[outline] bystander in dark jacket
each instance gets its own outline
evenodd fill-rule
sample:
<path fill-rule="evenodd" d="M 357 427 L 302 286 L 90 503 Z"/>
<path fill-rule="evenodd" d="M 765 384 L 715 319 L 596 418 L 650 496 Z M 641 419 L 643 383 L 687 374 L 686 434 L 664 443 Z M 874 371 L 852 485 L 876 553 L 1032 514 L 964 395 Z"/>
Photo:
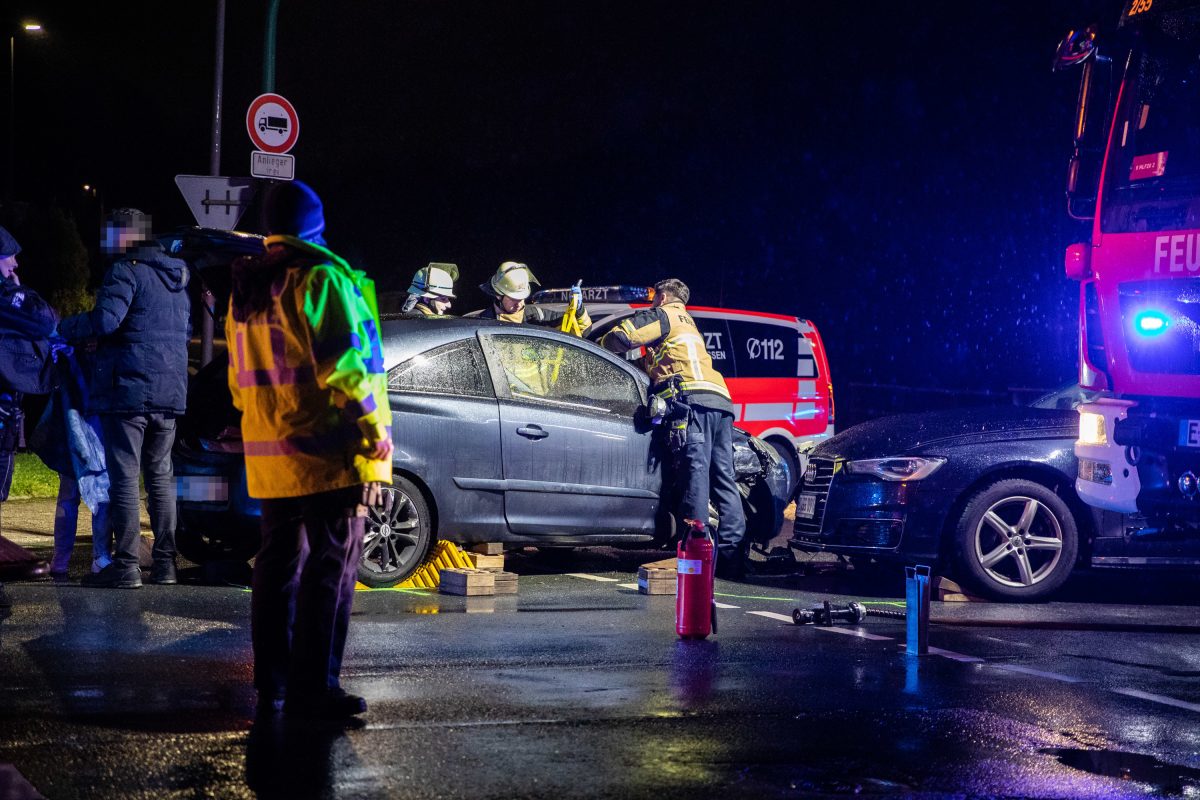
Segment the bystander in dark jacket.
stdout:
<path fill-rule="evenodd" d="M 150 217 L 134 209 L 121 209 L 109 214 L 104 227 L 104 251 L 114 256 L 91 311 L 65 319 L 59 330 L 69 341 L 97 340 L 88 412 L 100 414 L 110 481 L 110 511 L 115 540 L 113 564 L 83 579 L 86 586 L 137 588 L 142 584 L 138 561 L 140 532 L 138 474 L 143 474 L 154 537 L 152 583 L 175 584 L 175 541 L 176 500 L 171 455 L 177 417 L 186 410 L 187 348 L 190 332 L 189 272 L 185 262 L 169 256 L 150 236 Z"/>
<path fill-rule="evenodd" d="M 23 415 L 21 404 L 23 393 L 40 394 L 49 392 L 54 385 L 53 350 L 48 338 L 53 334 L 57 321 L 54 311 L 36 292 L 22 287 L 16 273 L 20 246 L 7 230 L 0 228 L 0 502 L 7 500 L 12 481 L 15 453 L 22 440 Z M 27 577 L 42 577 L 49 567 L 27 550 L 0 536 L 0 572 Z M 0 584 L 0 606 L 8 606 L 8 600 Z"/>

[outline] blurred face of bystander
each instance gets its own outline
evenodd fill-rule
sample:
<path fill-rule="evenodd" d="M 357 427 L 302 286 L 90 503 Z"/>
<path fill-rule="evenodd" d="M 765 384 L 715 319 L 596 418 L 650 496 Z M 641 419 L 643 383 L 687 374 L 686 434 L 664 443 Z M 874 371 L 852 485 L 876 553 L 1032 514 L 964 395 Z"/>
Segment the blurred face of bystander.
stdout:
<path fill-rule="evenodd" d="M 0 257 L 0 275 L 5 279 L 16 279 L 17 259 L 15 255 Z"/>
<path fill-rule="evenodd" d="M 138 221 L 135 225 L 125 226 L 110 224 L 105 224 L 102 231 L 101 247 L 104 253 L 111 255 L 124 253 L 132 247 L 151 239 L 151 232 L 148 222 Z"/>

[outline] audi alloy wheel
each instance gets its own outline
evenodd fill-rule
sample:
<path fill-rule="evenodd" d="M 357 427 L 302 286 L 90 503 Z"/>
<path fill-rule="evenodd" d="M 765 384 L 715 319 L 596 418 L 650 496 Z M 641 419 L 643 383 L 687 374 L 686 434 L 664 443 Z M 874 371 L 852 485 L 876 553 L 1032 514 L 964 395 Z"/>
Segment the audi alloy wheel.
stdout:
<path fill-rule="evenodd" d="M 1043 598 L 1061 587 L 1074 567 L 1078 549 L 1078 530 L 1072 511 L 1065 501 L 1045 485 L 1022 479 L 1010 479 L 996 482 L 977 493 L 967 504 L 957 526 L 957 551 L 959 565 L 967 579 L 986 594 L 1001 599 L 1026 600 Z"/>

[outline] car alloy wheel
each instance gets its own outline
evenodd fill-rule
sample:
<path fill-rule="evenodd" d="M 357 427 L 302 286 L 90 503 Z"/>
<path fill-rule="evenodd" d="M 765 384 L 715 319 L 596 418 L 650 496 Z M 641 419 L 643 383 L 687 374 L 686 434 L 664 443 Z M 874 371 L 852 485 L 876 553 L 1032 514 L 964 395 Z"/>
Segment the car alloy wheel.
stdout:
<path fill-rule="evenodd" d="M 988 577 L 1002 585 L 1015 587 L 1032 586 L 1042 581 L 1054 572 L 1062 556 L 1063 542 L 1062 529 L 1056 517 L 1044 504 L 1031 497 L 1014 496 L 1005 498 L 993 504 L 978 522 L 974 537 L 975 555 Z"/>
<path fill-rule="evenodd" d="M 393 486 L 382 486 L 381 501 L 376 505 L 369 507 L 361 558 L 358 570 L 359 580 L 368 586 L 381 587 L 393 585 L 407 578 L 423 564 L 433 545 L 428 508 L 421 493 L 407 480 L 397 477 Z"/>
<path fill-rule="evenodd" d="M 1000 599 L 1019 600 L 1041 599 L 1061 587 L 1074 567 L 1078 548 L 1078 531 L 1074 516 L 1067 502 L 1047 486 L 1026 479 L 1005 479 L 986 487 L 970 497 L 957 524 L 957 560 L 964 577 L 984 593 Z"/>

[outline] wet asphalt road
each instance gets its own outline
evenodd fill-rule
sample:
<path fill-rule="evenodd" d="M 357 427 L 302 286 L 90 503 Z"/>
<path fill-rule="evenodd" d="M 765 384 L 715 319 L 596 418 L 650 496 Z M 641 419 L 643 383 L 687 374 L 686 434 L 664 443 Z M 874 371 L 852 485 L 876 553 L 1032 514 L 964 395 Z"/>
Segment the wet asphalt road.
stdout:
<path fill-rule="evenodd" d="M 721 633 L 707 642 L 678 642 L 672 629 L 673 597 L 646 597 L 629 588 L 638 565 L 663 554 L 598 551 L 562 556 L 510 555 L 509 568 L 521 573 L 520 595 L 467 599 L 414 590 L 358 593 L 343 682 L 372 705 L 363 728 L 348 730 L 281 724 L 252 726 L 247 592 L 236 587 L 182 585 L 129 591 L 82 589 L 76 585 L 8 584 L 16 606 L 0 623 L 0 755 L 47 798 L 282 797 L 669 797 L 914 796 L 1121 797 L 1200 794 L 1200 601 L 1195 580 L 1086 576 L 1075 581 L 1062 602 L 1028 608 L 987 604 L 935 604 L 934 615 L 957 624 L 934 624 L 930 641 L 942 653 L 906 657 L 902 622 L 878 618 L 840 632 L 792 625 L 774 616 L 828 597 L 897 604 L 901 588 L 838 574 L 753 578 L 744 583 L 720 583 Z M 0 770 L 0 799 L 13 775 Z M 1115 597 L 1133 598 L 1137 605 L 1108 605 Z"/>

